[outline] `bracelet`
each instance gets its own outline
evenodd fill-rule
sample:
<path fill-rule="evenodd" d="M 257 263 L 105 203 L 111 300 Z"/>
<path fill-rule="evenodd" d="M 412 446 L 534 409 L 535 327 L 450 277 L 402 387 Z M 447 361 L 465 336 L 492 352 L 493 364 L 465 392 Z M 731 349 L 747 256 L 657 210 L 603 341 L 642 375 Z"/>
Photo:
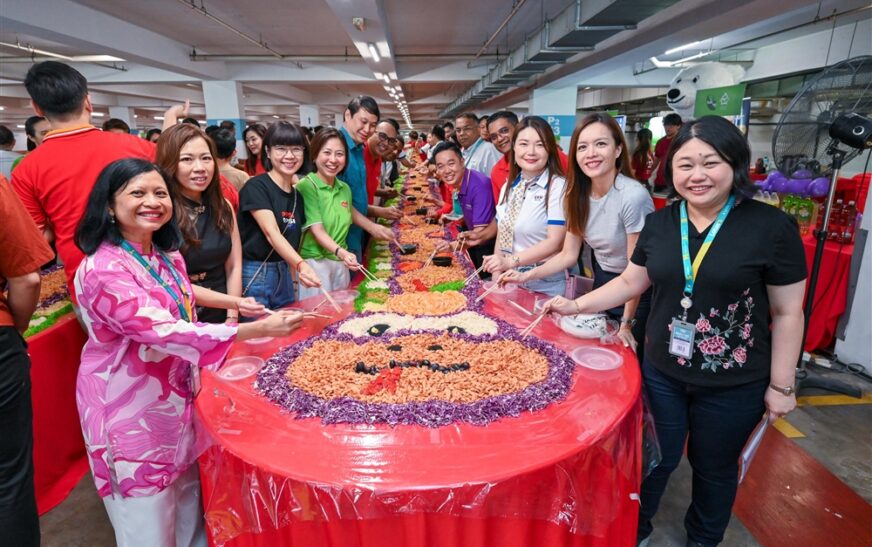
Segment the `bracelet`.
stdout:
<path fill-rule="evenodd" d="M 338 259 L 339 256 L 339 251 L 343 248 L 339 245 L 337 245 L 337 246 L 333 253 Z"/>
<path fill-rule="evenodd" d="M 582 314 L 579 303 L 577 299 L 572 300 L 575 304 L 577 312 L 577 314 Z"/>
<path fill-rule="evenodd" d="M 513 267 L 515 267 L 519 266 L 520 261 L 520 257 L 517 255 L 513 255 L 512 254 L 511 259 L 513 263 Z"/>

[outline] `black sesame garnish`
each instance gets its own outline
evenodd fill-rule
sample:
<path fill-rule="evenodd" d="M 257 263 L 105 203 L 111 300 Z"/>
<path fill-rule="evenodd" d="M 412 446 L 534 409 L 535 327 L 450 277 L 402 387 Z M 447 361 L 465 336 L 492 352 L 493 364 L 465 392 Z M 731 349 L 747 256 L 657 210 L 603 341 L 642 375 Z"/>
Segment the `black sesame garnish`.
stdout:
<path fill-rule="evenodd" d="M 466 334 L 466 330 L 464 328 L 457 326 L 452 326 L 454 325 L 447 327 L 447 332 L 453 334 Z"/>
<path fill-rule="evenodd" d="M 387 324 L 375 324 L 368 329 L 368 333 L 372 336 L 380 336 L 386 332 L 391 326 Z"/>
<path fill-rule="evenodd" d="M 434 351 L 443 350 L 443 348 L 442 346 L 438 344 L 436 344 L 429 346 L 427 349 L 431 351 Z"/>
<path fill-rule="evenodd" d="M 396 351 L 394 352 L 400 351 L 402 350 L 402 346 L 397 344 L 395 344 L 387 347 L 387 350 L 392 351 Z"/>

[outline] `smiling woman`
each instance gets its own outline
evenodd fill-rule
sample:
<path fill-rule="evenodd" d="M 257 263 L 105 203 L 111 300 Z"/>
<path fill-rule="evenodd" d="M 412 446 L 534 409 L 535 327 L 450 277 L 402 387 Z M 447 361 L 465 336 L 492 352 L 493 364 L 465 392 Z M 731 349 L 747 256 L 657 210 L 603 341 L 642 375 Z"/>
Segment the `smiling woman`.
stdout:
<path fill-rule="evenodd" d="M 242 295 L 242 255 L 240 238 L 233 209 L 223 196 L 219 174 L 215 161 L 215 144 L 201 129 L 190 124 L 179 124 L 162 133 L 157 145 L 157 163 L 169 177 L 169 188 L 177 204 L 175 215 L 184 239 L 181 251 L 185 259 L 187 273 L 194 284 L 237 297 Z M 202 307 L 197 310 L 199 319 L 209 322 L 238 321 L 238 311 L 226 312 L 221 309 Z"/>

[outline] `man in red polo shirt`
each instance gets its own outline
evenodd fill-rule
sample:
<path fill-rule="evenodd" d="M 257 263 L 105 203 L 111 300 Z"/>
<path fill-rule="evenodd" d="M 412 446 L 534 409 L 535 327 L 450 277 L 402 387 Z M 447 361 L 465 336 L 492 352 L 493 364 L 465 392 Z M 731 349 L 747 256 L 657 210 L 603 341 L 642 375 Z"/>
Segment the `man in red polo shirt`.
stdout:
<path fill-rule="evenodd" d="M 140 158 L 154 161 L 156 148 L 154 144 L 138 137 L 101 131 L 90 123 L 92 108 L 84 76 L 68 65 L 53 60 L 32 65 L 25 78 L 25 85 L 35 112 L 49 121 L 52 129 L 46 136 L 41 146 L 29 153 L 16 169 L 12 177 L 12 185 L 28 212 L 39 228 L 48 233 L 53 232 L 59 257 L 63 263 L 71 297 L 74 298 L 73 277 L 84 256 L 74 243 L 74 234 L 93 186 L 99 174 L 109 163 L 122 158 Z M 186 107 L 175 106 L 166 111 L 164 126 L 172 126 L 180 115 L 186 115 Z"/>
<path fill-rule="evenodd" d="M 375 197 L 386 197 L 379 194 L 379 189 L 382 161 L 394 148 L 399 142 L 397 138 L 399 125 L 394 119 L 384 119 L 377 124 L 374 132 L 367 140 L 364 150 L 364 161 L 366 169 L 366 181 L 368 204 L 368 216 L 378 218 L 385 218 L 391 220 L 396 220 L 402 217 L 402 212 L 393 207 L 373 206 Z"/>
<path fill-rule="evenodd" d="M 683 123 L 681 117 L 676 113 L 670 113 L 663 118 L 663 124 L 666 135 L 659 140 L 656 145 L 654 154 L 655 158 L 652 169 L 656 170 L 656 175 L 654 183 L 654 192 L 663 192 L 667 190 L 665 177 L 666 157 L 673 138 L 676 136 Z"/>

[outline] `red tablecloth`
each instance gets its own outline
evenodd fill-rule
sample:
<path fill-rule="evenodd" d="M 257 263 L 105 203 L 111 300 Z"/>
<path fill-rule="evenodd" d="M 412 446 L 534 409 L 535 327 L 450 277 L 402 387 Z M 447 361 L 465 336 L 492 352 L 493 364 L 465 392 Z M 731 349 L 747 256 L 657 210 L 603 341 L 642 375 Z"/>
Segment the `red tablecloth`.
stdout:
<path fill-rule="evenodd" d="M 70 314 L 60 320 L 53 326 L 27 339 L 31 363 L 34 448 L 35 486 L 39 515 L 44 514 L 63 501 L 88 470 L 88 465 L 75 397 L 76 379 L 82 347 L 87 338 L 74 315 Z"/>
<path fill-rule="evenodd" d="M 200 460 L 206 518 L 213 545 L 435 547 L 633 545 L 639 502 L 634 501 L 641 475 L 641 428 L 640 375 L 634 354 L 622 348 L 608 345 L 624 359 L 622 367 L 607 372 L 576 367 L 573 386 L 566 399 L 537 412 L 497 421 L 484 428 L 462 423 L 435 429 L 416 426 L 358 425 L 322 425 L 318 419 L 294 419 L 254 392 L 251 378 L 230 383 L 211 373 L 203 374 L 203 390 L 195 401 L 201 428 L 212 443 Z M 522 328 L 530 321 L 504 300 L 509 297 L 529 309 L 533 306 L 533 294 L 516 289 L 511 295 L 492 297 L 486 311 Z M 231 355 L 270 356 L 278 347 L 321 331 L 326 318 L 285 339 L 259 346 L 240 342 Z M 597 343 L 571 338 L 546 318 L 533 333 L 566 349 Z M 311 309 L 318 298 L 300 304 Z"/>
<path fill-rule="evenodd" d="M 804 350 L 809 351 L 829 346 L 833 341 L 839 320 L 846 307 L 850 265 L 854 248 L 854 244 L 841 244 L 828 241 L 825 245 L 815 295 L 814 304 L 810 320 Z M 810 235 L 803 238 L 810 276 L 817 241 Z"/>

